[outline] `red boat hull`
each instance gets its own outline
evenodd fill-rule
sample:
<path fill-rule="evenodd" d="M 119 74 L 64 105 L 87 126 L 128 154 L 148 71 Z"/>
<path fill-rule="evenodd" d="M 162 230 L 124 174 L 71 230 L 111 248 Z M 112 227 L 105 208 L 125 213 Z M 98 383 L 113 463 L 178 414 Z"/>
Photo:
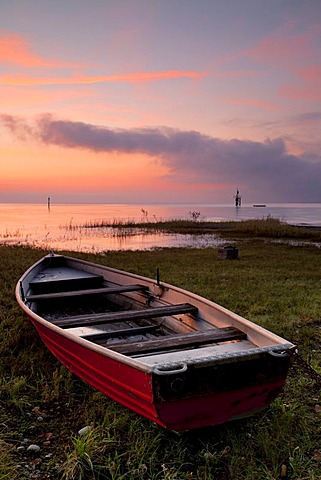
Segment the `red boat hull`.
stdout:
<path fill-rule="evenodd" d="M 158 375 L 153 372 L 147 372 L 100 353 L 50 328 L 30 317 L 42 339 L 51 352 L 71 371 L 90 385 L 124 406 L 164 427 L 178 432 L 222 423 L 239 418 L 252 415 L 267 406 L 278 394 L 284 385 L 288 369 L 289 359 L 276 359 L 280 364 L 272 378 L 257 370 L 250 372 L 247 380 L 243 378 L 239 385 L 235 379 L 221 378 L 216 382 L 210 381 L 214 386 L 207 388 L 206 379 L 212 371 L 203 372 L 199 369 L 192 373 L 193 377 L 188 380 L 187 384 L 198 382 L 200 387 L 190 392 L 184 386 L 184 379 L 181 374 Z M 182 389 L 173 388 L 177 383 L 178 378 L 182 383 Z M 246 375 L 248 367 L 245 361 L 243 369 Z M 252 361 L 251 368 L 253 369 L 256 363 Z"/>

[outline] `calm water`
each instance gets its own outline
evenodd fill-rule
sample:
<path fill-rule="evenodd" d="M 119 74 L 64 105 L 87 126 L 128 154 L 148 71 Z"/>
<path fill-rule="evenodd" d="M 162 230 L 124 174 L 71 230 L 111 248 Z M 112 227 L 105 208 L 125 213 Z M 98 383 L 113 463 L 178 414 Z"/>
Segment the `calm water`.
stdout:
<path fill-rule="evenodd" d="M 151 221 L 180 218 L 191 219 L 191 212 L 198 212 L 202 220 L 218 221 L 273 217 L 291 224 L 300 225 L 314 225 L 321 226 L 321 204 L 272 204 L 265 207 L 255 207 L 247 205 L 237 208 L 230 205 L 189 205 L 185 204 L 175 205 L 149 205 L 145 206 L 133 205 L 54 205 L 48 210 L 47 205 L 33 204 L 0 204 L 0 243 L 15 243 L 26 244 L 55 250 L 66 249 L 75 251 L 100 252 L 105 250 L 138 249 L 148 249 L 160 247 L 177 246 L 193 247 L 216 246 L 226 243 L 214 235 L 195 236 L 191 235 L 153 234 L 149 233 L 128 231 L 124 234 L 109 228 L 101 228 L 89 229 L 82 226 L 87 223 L 98 223 L 104 220 L 112 221 L 145 220 Z"/>

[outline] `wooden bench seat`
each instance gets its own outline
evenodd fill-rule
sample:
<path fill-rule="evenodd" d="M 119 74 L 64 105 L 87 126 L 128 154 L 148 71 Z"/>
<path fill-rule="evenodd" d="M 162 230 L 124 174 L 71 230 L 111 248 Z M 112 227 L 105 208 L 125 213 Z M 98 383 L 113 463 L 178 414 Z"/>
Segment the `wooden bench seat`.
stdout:
<path fill-rule="evenodd" d="M 83 290 L 76 290 L 63 292 L 47 293 L 31 295 L 27 296 L 26 300 L 30 302 L 34 302 L 59 299 L 68 298 L 79 296 L 107 294 L 120 293 L 135 291 L 147 291 L 148 287 L 143 285 L 135 284 L 133 285 L 128 285 L 112 287 L 107 287 L 95 288 Z"/>
<path fill-rule="evenodd" d="M 99 343 L 102 343 L 109 338 L 125 336 L 129 336 L 142 334 L 149 333 L 153 332 L 161 327 L 158 323 L 153 325 L 149 325 L 138 327 L 129 327 L 121 329 L 108 331 L 104 332 L 99 332 L 85 335 L 81 335 L 81 338 Z"/>
<path fill-rule="evenodd" d="M 182 304 L 172 305 L 157 307 L 153 307 L 136 310 L 129 310 L 116 312 L 112 312 L 66 317 L 54 320 L 52 323 L 62 328 L 82 327 L 86 326 L 104 324 L 117 322 L 141 320 L 142 319 L 147 319 L 180 314 L 185 314 L 189 313 L 193 314 L 197 314 L 197 308 L 189 303 Z"/>
<path fill-rule="evenodd" d="M 41 294 L 54 293 L 78 290 L 82 289 L 82 290 L 102 287 L 104 280 L 103 276 L 80 271 L 74 269 L 62 267 L 56 272 L 52 269 L 45 269 L 28 284 L 32 290 L 33 294 Z"/>
<path fill-rule="evenodd" d="M 108 346 L 107 347 L 114 351 L 127 355 L 137 354 L 138 353 L 142 355 L 159 351 L 164 351 L 176 349 L 179 350 L 188 347 L 197 347 L 209 343 L 215 343 L 236 340 L 246 339 L 247 335 L 243 332 L 233 327 L 225 327 L 201 332 L 182 334 L 175 334 L 171 336 L 137 342 L 124 342 Z"/>

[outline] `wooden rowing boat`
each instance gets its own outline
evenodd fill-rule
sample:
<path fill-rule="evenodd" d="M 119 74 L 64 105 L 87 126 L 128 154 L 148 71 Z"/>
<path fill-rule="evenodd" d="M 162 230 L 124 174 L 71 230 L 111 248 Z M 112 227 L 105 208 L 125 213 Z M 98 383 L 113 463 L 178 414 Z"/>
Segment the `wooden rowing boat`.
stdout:
<path fill-rule="evenodd" d="M 255 414 L 271 403 L 281 390 L 286 380 L 293 344 L 232 312 L 202 297 L 162 282 L 66 256 L 50 254 L 31 267 L 19 280 L 16 289 L 17 301 L 27 314 L 50 351 L 69 369 L 89 384 L 128 408 L 168 429 L 181 431 L 218 424 Z"/>

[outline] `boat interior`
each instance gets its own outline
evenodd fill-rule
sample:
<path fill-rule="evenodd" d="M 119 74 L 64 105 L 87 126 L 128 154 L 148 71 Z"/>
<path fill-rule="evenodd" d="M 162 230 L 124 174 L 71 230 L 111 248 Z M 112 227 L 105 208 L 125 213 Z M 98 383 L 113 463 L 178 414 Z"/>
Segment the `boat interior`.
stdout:
<path fill-rule="evenodd" d="M 30 309 L 46 320 L 70 333 L 101 346 L 130 357 L 138 358 L 150 366 L 166 361 L 178 361 L 231 353 L 256 348 L 255 344 L 249 340 L 247 334 L 234 326 L 226 326 L 219 328 L 199 315 L 197 306 L 188 302 L 174 304 L 163 302 L 156 298 L 148 285 L 137 283 L 122 285 L 107 281 L 102 275 L 81 270 L 67 266 L 62 266 L 58 268 L 48 267 L 40 270 L 30 281 L 24 299 Z"/>

